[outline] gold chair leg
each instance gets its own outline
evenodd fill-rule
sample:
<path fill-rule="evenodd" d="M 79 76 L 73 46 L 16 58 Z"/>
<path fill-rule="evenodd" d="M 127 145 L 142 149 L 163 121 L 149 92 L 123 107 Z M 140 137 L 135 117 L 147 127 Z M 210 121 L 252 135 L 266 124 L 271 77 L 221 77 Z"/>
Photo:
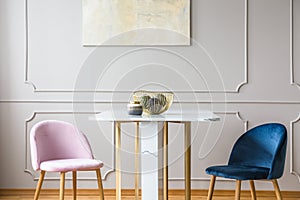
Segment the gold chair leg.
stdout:
<path fill-rule="evenodd" d="M 60 200 L 64 200 L 64 196 L 65 182 L 65 172 L 61 172 L 60 181 Z"/>
<path fill-rule="evenodd" d="M 100 169 L 96 169 L 97 176 L 98 186 L 100 194 L 100 200 L 104 200 L 104 195 L 102 181 L 101 173 Z"/>
<path fill-rule="evenodd" d="M 250 180 L 250 188 L 252 200 L 256 200 L 257 199 L 256 196 L 255 185 L 253 180 Z"/>
<path fill-rule="evenodd" d="M 207 200 L 211 200 L 213 195 L 214 189 L 215 184 L 216 176 L 212 175 L 211 177 L 209 191 L 208 190 L 208 195 Z"/>
<path fill-rule="evenodd" d="M 282 198 L 281 191 L 280 191 L 278 183 L 276 179 L 272 180 L 272 181 L 275 191 L 277 199 L 278 200 L 282 200 Z"/>
<path fill-rule="evenodd" d="M 236 180 L 236 187 L 235 196 L 235 200 L 240 200 L 241 186 L 241 180 Z"/>
<path fill-rule="evenodd" d="M 76 171 L 72 171 L 72 175 L 73 187 L 73 200 L 76 200 L 77 190 L 77 172 Z"/>
<path fill-rule="evenodd" d="M 40 192 L 43 182 L 45 174 L 45 171 L 42 170 L 40 173 L 40 177 L 37 185 L 35 193 L 34 200 L 38 200 Z"/>

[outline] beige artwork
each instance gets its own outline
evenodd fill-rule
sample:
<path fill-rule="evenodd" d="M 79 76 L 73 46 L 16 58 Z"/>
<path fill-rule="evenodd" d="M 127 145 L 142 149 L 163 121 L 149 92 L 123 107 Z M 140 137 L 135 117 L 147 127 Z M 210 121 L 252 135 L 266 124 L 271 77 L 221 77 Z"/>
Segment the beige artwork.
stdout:
<path fill-rule="evenodd" d="M 83 8 L 82 12 L 83 20 L 83 45 L 86 46 L 109 45 L 190 45 L 190 0 L 82 0 L 82 4 Z"/>

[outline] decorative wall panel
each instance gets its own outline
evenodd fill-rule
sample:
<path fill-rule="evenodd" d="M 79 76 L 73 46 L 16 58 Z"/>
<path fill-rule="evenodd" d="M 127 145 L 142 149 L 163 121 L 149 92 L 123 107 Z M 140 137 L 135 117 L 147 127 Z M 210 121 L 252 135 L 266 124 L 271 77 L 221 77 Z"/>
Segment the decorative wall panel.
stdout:
<path fill-rule="evenodd" d="M 193 29 L 196 33 L 191 47 L 160 47 L 153 50 L 158 54 L 165 51 L 164 54 L 153 59 L 148 48 L 144 47 L 139 48 L 133 47 L 100 47 L 96 48 L 82 47 L 81 42 L 82 35 L 81 26 L 81 2 L 68 0 L 63 2 L 56 0 L 26 0 L 26 31 L 27 35 L 25 82 L 32 85 L 35 92 L 63 92 L 82 91 L 99 92 L 124 92 L 147 86 L 155 87 L 158 85 L 177 92 L 203 93 L 218 93 L 237 92 L 243 84 L 247 83 L 247 66 L 247 26 L 248 13 L 247 0 L 242 1 L 230 0 L 225 2 L 220 0 L 204 1 L 194 1 L 193 8 L 201 8 L 201 12 L 193 12 L 192 17 L 198 22 L 193 24 Z M 214 11 L 215 4 L 221 4 L 227 7 L 220 12 L 206 12 L 203 8 Z M 123 74 L 115 74 L 113 78 L 117 81 L 112 83 L 108 71 L 113 69 L 115 73 L 123 71 Z M 172 76 L 168 76 L 169 72 L 179 77 L 183 84 L 176 84 Z M 162 76 L 159 80 L 149 81 L 149 78 L 155 78 L 158 74 Z M 166 68 L 163 73 L 158 73 L 157 68 Z M 145 77 L 145 72 L 141 72 L 146 68 L 150 75 Z M 79 81 L 82 77 L 86 78 L 84 85 Z M 213 23 L 209 18 L 214 13 L 215 19 Z M 218 37 L 217 32 L 223 32 L 222 37 Z M 230 71 L 235 71 L 235 76 L 231 77 Z M 234 38 L 230 43 L 228 43 L 229 36 Z M 187 77 L 182 71 L 190 73 Z M 198 30 L 202 30 L 199 38 Z M 199 80 L 200 84 L 193 84 Z M 232 33 L 228 30 L 237 30 Z M 210 27 L 216 28 L 211 31 Z M 54 80 L 49 83 L 48 79 Z M 231 50 L 227 51 L 229 45 Z M 223 26 L 224 22 L 228 26 Z M 99 88 L 99 83 L 103 84 Z M 228 23 L 234 19 L 232 23 Z"/>
<path fill-rule="evenodd" d="M 194 21 L 193 27 L 194 33 L 193 37 L 197 43 L 205 49 L 211 57 L 214 62 L 215 67 L 222 78 L 225 91 L 238 92 L 243 85 L 248 83 L 248 4 L 248 0 L 226 0 L 228 1 L 213 0 L 209 1 L 205 0 L 193 1 L 194 12 L 197 12 L 198 14 Z M 233 70 L 236 75 L 234 79 L 230 80 Z"/>
<path fill-rule="evenodd" d="M 289 137 L 290 149 L 290 172 L 298 178 L 300 184 L 300 160 L 299 156 L 296 156 L 297 153 L 295 153 L 300 151 L 300 147 L 297 144 L 300 139 L 300 135 L 298 134 L 300 131 L 300 113 L 298 117 L 298 118 L 292 121 L 290 125 L 290 133 Z"/>
<path fill-rule="evenodd" d="M 291 83 L 296 85 L 300 90 L 300 11 L 299 13 L 300 7 L 300 1 L 294 0 L 290 0 L 291 4 L 291 25 L 290 23 L 291 29 L 291 78 Z"/>
<path fill-rule="evenodd" d="M 299 191 L 300 162 L 298 158 L 300 151 L 296 144 L 299 139 L 299 116 L 300 106 L 298 85 L 300 81 L 299 73 L 299 0 L 266 0 L 262 1 L 230 0 L 191 0 L 192 17 L 191 28 L 192 45 L 187 47 L 103 47 L 95 48 L 82 46 L 81 0 L 24 0 L 0 0 L 0 108 L 0 156 L 1 160 L 0 171 L 0 188 L 35 188 L 37 175 L 31 168 L 28 138 L 29 130 L 35 122 L 44 119 L 60 119 L 73 122 L 84 130 L 88 135 L 96 152 L 97 158 L 103 159 L 106 165 L 103 172 L 105 189 L 116 188 L 113 170 L 112 124 L 94 124 L 87 120 L 89 114 L 109 109 L 113 106 L 126 106 L 133 89 L 147 88 L 152 89 L 157 88 L 175 90 L 176 98 L 172 108 L 180 108 L 184 107 L 205 109 L 217 111 L 225 125 L 198 123 L 193 125 L 194 134 L 192 152 L 193 159 L 192 168 L 192 189 L 207 189 L 209 182 L 203 170 L 207 165 L 226 162 L 232 143 L 238 135 L 244 131 L 249 119 L 249 128 L 264 122 L 276 121 L 290 126 L 286 166 L 284 175 L 280 180 L 281 189 L 287 191 Z M 183 189 L 182 162 L 181 150 L 182 146 L 182 128 L 174 123 L 170 128 L 170 189 Z M 133 126 L 128 124 L 124 128 L 122 146 L 125 158 L 132 159 L 133 145 L 132 134 Z M 123 160 L 122 167 L 128 172 L 123 175 L 123 188 L 133 189 L 132 169 L 134 164 Z M 90 179 L 94 179 L 94 174 L 81 174 L 79 187 L 90 188 Z M 55 175 L 46 177 L 55 181 L 46 181 L 45 188 L 57 187 L 59 178 Z M 216 184 L 217 189 L 234 189 L 233 183 L 223 179 L 223 184 Z M 260 181 L 257 185 L 263 190 L 273 190 L 272 185 Z M 107 151 L 108 155 L 103 155 L 102 147 Z M 24 77 L 26 82 L 33 87 L 24 84 Z M 99 142 L 105 146 L 98 146 Z"/>

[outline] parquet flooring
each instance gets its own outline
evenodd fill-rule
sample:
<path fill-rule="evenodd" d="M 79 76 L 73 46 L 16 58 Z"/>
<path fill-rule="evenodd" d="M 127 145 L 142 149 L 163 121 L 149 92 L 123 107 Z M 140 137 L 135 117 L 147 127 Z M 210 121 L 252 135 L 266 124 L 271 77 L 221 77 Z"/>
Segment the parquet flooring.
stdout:
<path fill-rule="evenodd" d="M 30 190 L 26 189 L 22 190 L 8 190 L 0 189 L 0 200 L 32 200 L 34 195 L 34 190 L 30 189 Z M 78 190 L 77 200 L 99 200 L 96 190 Z M 42 190 L 40 196 L 39 200 L 58 200 L 59 198 L 58 193 L 59 195 L 59 190 Z M 213 200 L 229 200 L 234 199 L 234 191 L 223 191 L 219 190 L 214 193 Z M 273 191 L 257 191 L 257 200 L 276 200 L 275 194 L 273 194 Z M 282 191 L 283 200 L 300 200 L 300 192 L 292 192 Z M 180 190 L 173 190 L 169 192 L 169 200 L 184 200 L 184 191 Z M 192 200 L 205 200 L 207 199 L 206 195 L 208 191 L 202 190 L 192 191 Z M 135 200 L 134 195 L 134 190 L 128 190 L 122 193 L 122 200 Z M 114 190 L 105 191 L 105 200 L 115 200 Z M 243 191 L 241 196 L 241 200 L 251 200 L 250 191 Z M 71 194 L 71 190 L 67 190 L 65 196 L 65 200 L 74 200 Z"/>

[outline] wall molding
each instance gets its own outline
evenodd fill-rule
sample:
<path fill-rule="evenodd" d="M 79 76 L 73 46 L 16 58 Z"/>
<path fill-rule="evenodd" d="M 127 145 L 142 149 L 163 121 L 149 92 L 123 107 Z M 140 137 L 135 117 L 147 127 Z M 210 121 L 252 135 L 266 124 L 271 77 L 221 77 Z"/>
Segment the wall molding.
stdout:
<path fill-rule="evenodd" d="M 245 58 L 244 63 L 244 81 L 240 83 L 237 87 L 235 92 L 238 93 L 243 86 L 247 84 L 248 84 L 248 59 L 248 40 L 249 42 L 248 35 L 248 29 L 249 13 L 248 15 L 249 11 L 248 5 L 249 7 L 248 0 L 244 0 L 245 6 L 244 27 L 244 32 L 245 30 L 244 37 L 244 46 L 245 44 L 244 54 Z"/>
<path fill-rule="evenodd" d="M 9 103 L 22 103 L 27 104 L 36 103 L 47 104 L 45 103 L 58 104 L 74 104 L 72 103 L 79 104 L 88 104 L 92 103 L 97 104 L 112 104 L 110 103 L 119 104 L 126 104 L 129 102 L 127 101 L 109 101 L 105 100 L 101 101 L 80 101 L 60 100 L 0 100 L 0 103 L 4 103 L 2 104 Z M 173 101 L 173 104 L 223 104 L 284 104 L 284 105 L 288 104 L 295 105 L 300 104 L 300 101 L 271 101 L 265 100 L 245 101 L 233 101 L 229 100 L 231 101 L 179 101 Z"/>
<path fill-rule="evenodd" d="M 294 167 L 294 155 L 295 157 L 294 150 L 294 146 L 295 142 L 294 139 L 294 135 L 295 131 L 294 126 L 295 123 L 299 123 L 300 121 L 300 112 L 298 116 L 295 120 L 294 120 L 290 122 L 290 138 L 289 136 L 290 144 L 290 173 L 294 175 L 298 178 L 299 184 L 300 182 L 300 173 L 295 170 Z"/>
<path fill-rule="evenodd" d="M 68 93 L 81 92 L 100 93 L 104 92 L 105 93 L 127 93 L 131 95 L 132 91 L 104 90 L 88 90 L 66 89 L 42 89 L 37 87 L 37 84 L 30 80 L 29 79 L 29 13 L 28 4 L 29 0 L 25 0 L 25 56 L 25 62 L 24 83 L 31 86 L 33 90 L 34 93 Z M 190 91 L 186 91 L 174 90 L 175 93 L 211 93 L 239 93 L 240 89 L 245 85 L 248 84 L 248 0 L 244 0 L 244 5 L 245 3 L 244 10 L 244 46 L 245 44 L 244 54 L 245 58 L 244 59 L 244 80 L 240 83 L 237 86 L 235 90 L 218 90 L 206 91 L 202 90 Z M 211 58 L 208 53 L 209 52 L 205 51 L 210 58 Z M 148 47 L 151 48 L 153 47 Z"/>
<path fill-rule="evenodd" d="M 55 111 L 49 111 L 40 112 L 34 111 L 31 116 L 27 119 L 25 120 L 24 124 L 25 124 L 24 128 L 25 142 L 25 149 L 24 154 L 25 152 L 24 168 L 24 172 L 29 174 L 32 176 L 33 180 L 37 181 L 40 178 L 36 176 L 36 175 L 32 168 L 28 166 L 30 166 L 29 161 L 28 152 L 30 152 L 30 148 L 28 140 L 30 131 L 28 125 L 29 127 L 29 123 L 33 121 L 37 116 L 37 115 L 50 114 L 96 114 L 96 112 L 71 112 L 65 111 L 67 112 Z M 109 169 L 103 176 L 102 174 L 102 180 L 105 181 L 106 181 L 108 177 L 111 173 L 115 172 L 115 158 L 113 159 L 112 168 L 113 169 Z M 78 180 L 97 180 L 97 178 L 89 177 L 78 177 Z M 45 177 L 45 180 L 58 180 L 61 178 L 57 177 Z M 114 144 L 113 152 L 113 156 L 114 158 L 115 156 L 115 146 Z M 66 177 L 66 180 L 73 179 L 71 178 L 70 178 Z"/>
<path fill-rule="evenodd" d="M 290 84 L 297 87 L 299 90 L 300 88 L 300 83 L 296 82 L 295 80 L 295 76 L 294 53 L 294 5 L 294 0 L 290 0 Z"/>
<path fill-rule="evenodd" d="M 290 84 L 297 87 L 299 90 L 300 88 L 300 83 L 296 82 L 295 79 L 295 71 L 294 66 L 295 68 L 294 57 L 294 0 L 290 0 Z M 294 134 L 295 130 L 294 129 L 294 124 L 299 122 L 300 120 L 300 113 L 297 118 L 294 120 L 290 122 L 290 167 L 290 173 L 298 178 L 298 182 L 300 183 L 300 173 L 295 170 L 294 167 Z"/>

